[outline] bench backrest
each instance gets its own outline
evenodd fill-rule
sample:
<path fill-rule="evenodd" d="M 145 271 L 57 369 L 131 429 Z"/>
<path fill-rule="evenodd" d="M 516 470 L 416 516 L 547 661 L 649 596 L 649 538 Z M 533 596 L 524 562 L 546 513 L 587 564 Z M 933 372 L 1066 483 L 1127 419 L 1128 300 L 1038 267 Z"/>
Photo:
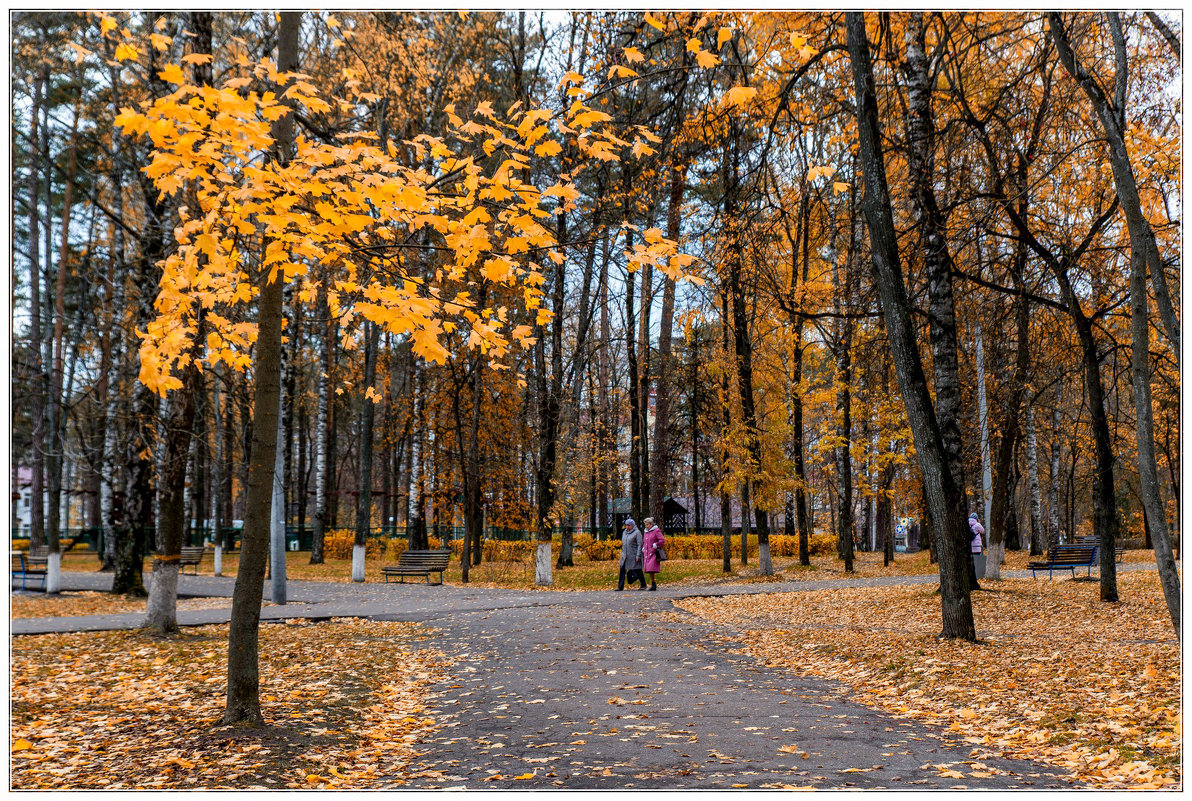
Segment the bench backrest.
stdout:
<path fill-rule="evenodd" d="M 1096 548 L 1092 547 L 1078 546 L 1062 546 L 1053 552 L 1051 562 L 1058 564 L 1070 564 L 1081 565 L 1093 562 L 1096 554 Z"/>
<path fill-rule="evenodd" d="M 202 556 L 206 550 L 205 546 L 183 546 L 180 552 L 182 556 Z"/>
<path fill-rule="evenodd" d="M 447 550 L 407 550 L 400 555 L 398 565 L 404 567 L 428 568 L 436 570 L 445 569 L 450 559 L 451 551 Z"/>
<path fill-rule="evenodd" d="M 11 553 L 12 564 L 11 562 L 11 568 L 12 572 L 24 572 L 25 568 L 25 562 L 24 553 Z"/>

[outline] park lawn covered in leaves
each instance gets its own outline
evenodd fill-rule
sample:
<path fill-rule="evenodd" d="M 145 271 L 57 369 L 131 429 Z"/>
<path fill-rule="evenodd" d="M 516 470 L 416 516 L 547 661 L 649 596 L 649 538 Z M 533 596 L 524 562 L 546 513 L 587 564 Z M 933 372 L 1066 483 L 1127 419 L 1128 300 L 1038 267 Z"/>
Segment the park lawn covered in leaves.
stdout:
<path fill-rule="evenodd" d="M 940 641 L 940 601 L 934 593 L 921 587 L 850 588 L 746 597 L 694 598 L 676 602 L 682 609 L 738 631 L 743 651 L 771 665 L 848 684 L 860 701 L 900 717 L 913 718 L 944 727 L 948 737 L 1001 751 L 1005 757 L 1036 759 L 1071 771 L 1077 780 L 1098 788 L 1172 788 L 1181 784 L 1180 655 L 1155 572 L 1124 573 L 1118 577 L 1121 603 L 1100 603 L 1098 582 L 1015 579 L 986 583 L 986 589 L 972 595 L 980 643 Z"/>
<path fill-rule="evenodd" d="M 64 617 L 141 612 L 146 612 L 146 599 L 123 596 L 114 596 L 110 593 L 94 591 L 67 591 L 51 595 L 12 595 L 10 618 L 17 619 L 48 617 Z M 178 611 L 231 607 L 232 598 L 211 597 L 207 598 L 178 598 L 177 606 Z"/>
<path fill-rule="evenodd" d="M 437 726 L 423 705 L 427 686 L 442 678 L 449 662 L 439 653 L 419 646 L 425 632 L 412 624 L 339 619 L 328 622 L 264 625 L 261 629 L 261 699 L 267 726 L 261 730 L 219 726 L 226 686 L 227 626 L 204 626 L 167 639 L 140 632 L 79 633 L 12 638 L 11 784 L 14 789 L 73 788 L 115 789 L 218 788 L 375 788 L 401 785 L 417 771 L 415 745 Z"/>

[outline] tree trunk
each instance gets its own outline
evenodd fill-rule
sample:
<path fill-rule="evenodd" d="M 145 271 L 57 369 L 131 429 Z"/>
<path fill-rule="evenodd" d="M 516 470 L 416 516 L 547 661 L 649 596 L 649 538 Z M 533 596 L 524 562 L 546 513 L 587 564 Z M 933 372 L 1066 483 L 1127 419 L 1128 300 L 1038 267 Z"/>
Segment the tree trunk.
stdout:
<path fill-rule="evenodd" d="M 556 496 L 555 484 L 557 452 L 562 394 L 562 350 L 566 268 L 565 258 L 555 268 L 552 284 L 553 315 L 550 334 L 551 348 L 549 373 L 544 352 L 545 343 L 540 339 L 535 348 L 538 379 L 538 403 L 540 419 L 539 455 L 537 478 L 537 550 L 535 582 L 537 586 L 552 586 L 551 544 L 553 536 L 552 512 Z M 566 216 L 560 213 L 557 218 L 556 240 L 561 243 L 566 242 Z"/>
<path fill-rule="evenodd" d="M 1042 504 L 1040 484 L 1038 478 L 1038 450 L 1035 417 L 1035 396 L 1031 392 L 1027 397 L 1025 421 L 1027 448 L 1028 481 L 1030 500 L 1030 521 L 1031 525 L 1030 556 L 1040 556 L 1044 553 L 1045 541 L 1041 511 Z"/>
<path fill-rule="evenodd" d="M 1126 118 L 1125 107 L 1127 77 L 1126 44 L 1118 13 L 1107 13 L 1115 48 L 1115 74 L 1116 104 L 1111 104 L 1101 87 L 1076 59 L 1059 14 L 1051 11 L 1048 16 L 1050 30 L 1062 63 L 1077 79 L 1094 105 L 1109 143 L 1108 153 L 1117 192 L 1126 220 L 1131 246 L 1130 298 L 1131 306 L 1132 360 L 1139 474 L 1148 532 L 1155 547 L 1155 555 L 1166 602 L 1178 637 L 1180 630 L 1180 600 L 1179 579 L 1172 553 L 1165 509 L 1160 490 L 1154 453 L 1153 416 L 1150 386 L 1148 308 L 1146 277 L 1149 268 L 1163 327 L 1176 352 L 1180 349 L 1179 323 L 1171 304 L 1164 270 L 1154 233 L 1143 211 L 1134 174 L 1125 143 Z M 1117 600 L 1113 531 L 1100 532 L 1101 546 L 1102 600 Z M 1098 476 L 1104 492 L 1112 490 L 1112 466 L 1110 462 L 1109 477 Z M 1115 581 L 1108 587 L 1105 573 L 1107 563 Z M 1098 459 L 1099 471 L 1105 470 Z"/>
<path fill-rule="evenodd" d="M 671 393 L 672 353 L 672 332 L 675 292 L 675 280 L 664 276 L 664 283 L 658 351 L 658 379 L 656 385 L 655 423 L 653 446 L 650 510 L 659 526 L 663 526 L 663 505 L 667 493 L 669 474 L 669 409 Z M 679 164 L 672 167 L 668 217 L 667 237 L 677 242 L 679 238 L 683 195 L 685 187 L 686 165 Z"/>
<path fill-rule="evenodd" d="M 331 352 L 335 341 L 325 285 L 319 284 L 316 301 L 316 318 L 321 330 L 321 367 L 317 380 L 318 385 L 317 416 L 315 436 L 315 506 L 313 518 L 312 546 L 310 564 L 323 564 L 328 511 L 328 495 L 331 467 L 328 451 L 328 444 L 330 433 L 330 402 L 332 378 Z"/>
<path fill-rule="evenodd" d="M 984 524 L 991 527 L 993 503 L 992 494 L 992 475 L 990 436 L 988 420 L 988 407 L 985 374 L 984 346 L 981 326 L 978 322 L 975 327 L 975 355 L 978 402 L 977 406 L 980 442 L 982 516 Z M 989 562 L 1001 562 L 991 556 Z M 989 575 L 988 568 L 985 575 Z M 996 572 L 996 566 L 992 570 Z"/>
<path fill-rule="evenodd" d="M 882 152 L 876 94 L 863 13 L 850 12 L 846 15 L 848 48 L 855 85 L 860 152 L 865 189 L 864 210 L 869 231 L 874 282 L 878 288 L 887 332 L 927 495 L 931 517 L 941 545 L 940 586 L 943 626 L 942 637 L 975 641 L 976 637 L 964 562 L 969 561 L 963 502 L 963 486 L 955 480 L 940 424 L 937 420 L 923 369 L 910 314 L 910 304 L 903 281 Z M 958 429 L 958 417 L 949 422 Z"/>
<path fill-rule="evenodd" d="M 362 397 L 360 450 L 359 455 L 359 489 L 355 525 L 355 536 L 352 559 L 352 582 L 361 583 L 365 581 L 365 560 L 366 544 L 371 531 L 373 505 L 372 498 L 372 473 L 374 442 L 375 401 L 373 396 Z M 365 371 L 364 382 L 365 392 L 375 392 L 378 331 L 375 323 L 366 322 L 364 326 L 365 348 Z"/>
<path fill-rule="evenodd" d="M 637 357 L 634 303 L 636 272 L 631 270 L 627 275 L 625 285 L 625 334 L 628 372 L 628 396 L 630 411 L 630 436 L 629 461 L 630 483 L 630 514 L 637 514 L 643 509 L 641 502 L 642 493 L 640 409 L 644 400 L 640 397 L 639 366 Z M 632 251 L 632 232 L 626 231 L 626 251 Z"/>
<path fill-rule="evenodd" d="M 229 634 L 227 702 L 222 724 L 263 725 L 259 694 L 258 635 L 269 527 L 277 440 L 278 405 L 280 400 L 281 334 L 284 274 L 279 269 L 271 282 L 267 272 L 262 271 L 258 310 L 258 336 L 254 358 L 256 385 L 254 401 L 254 431 L 247 497 L 243 544 L 234 592 Z M 298 38 L 302 12 L 281 12 L 278 36 L 278 70 L 285 72 L 296 71 L 298 64 Z M 293 142 L 293 114 L 287 114 L 273 123 L 274 157 L 283 162 L 288 159 Z"/>
<path fill-rule="evenodd" d="M 39 133 L 39 116 L 41 112 L 43 73 L 38 73 L 34 78 L 30 117 L 31 121 L 28 186 L 29 268 L 30 311 L 31 315 L 29 349 L 30 373 L 33 380 L 30 396 L 31 440 L 30 546 L 42 546 L 45 541 L 45 478 L 46 419 L 45 366 L 42 359 L 43 341 L 41 313 L 42 305 L 40 294 L 42 275 L 40 251 L 40 161 L 38 153 Z"/>
<path fill-rule="evenodd" d="M 191 443 L 191 435 L 199 393 L 204 389 L 202 374 L 194 359 L 200 359 L 205 327 L 200 317 L 191 349 L 191 361 L 182 371 L 183 386 L 176 391 L 171 399 L 171 411 L 165 427 L 165 453 L 162 461 L 159 489 L 161 511 L 159 525 L 161 547 L 153 565 L 153 580 L 150 590 L 144 626 L 162 634 L 177 632 L 176 605 L 180 555 L 189 511 L 184 500 L 186 484 L 186 466 Z"/>

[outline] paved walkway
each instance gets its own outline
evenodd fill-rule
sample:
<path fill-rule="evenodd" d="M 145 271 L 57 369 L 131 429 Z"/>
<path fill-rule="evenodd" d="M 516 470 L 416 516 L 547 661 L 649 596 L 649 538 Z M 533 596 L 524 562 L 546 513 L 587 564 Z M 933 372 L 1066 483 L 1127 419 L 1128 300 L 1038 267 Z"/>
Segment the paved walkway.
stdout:
<path fill-rule="evenodd" d="M 891 717 L 850 701 L 840 685 L 761 666 L 755 659 L 733 653 L 718 629 L 672 607 L 678 597 L 808 591 L 833 587 L 934 583 L 934 575 L 739 585 L 663 587 L 657 592 L 586 592 L 520 591 L 414 584 L 290 582 L 286 606 L 265 605 L 262 619 L 356 617 L 428 623 L 438 632 L 427 643 L 459 658 L 450 683 L 438 688 L 434 712 L 445 724 L 425 746 L 424 766 L 443 771 L 446 778 L 419 780 L 424 787 L 710 788 L 792 785 L 826 787 L 1066 787 L 1068 780 L 1041 766 L 944 743 L 940 731 Z M 141 613 L 9 621 L 11 634 L 136 628 L 144 617 Z M 187 575 L 180 579 L 179 596 L 229 597 L 229 607 L 178 612 L 181 626 L 227 621 L 234 579 Z M 63 589 L 110 589 L 111 574 L 65 573 Z M 967 778 L 945 779 L 933 765 L 950 763 Z M 973 770 L 997 774 L 987 778 L 970 778 Z M 1147 564 L 1130 564 L 1120 570 L 1149 569 Z"/>

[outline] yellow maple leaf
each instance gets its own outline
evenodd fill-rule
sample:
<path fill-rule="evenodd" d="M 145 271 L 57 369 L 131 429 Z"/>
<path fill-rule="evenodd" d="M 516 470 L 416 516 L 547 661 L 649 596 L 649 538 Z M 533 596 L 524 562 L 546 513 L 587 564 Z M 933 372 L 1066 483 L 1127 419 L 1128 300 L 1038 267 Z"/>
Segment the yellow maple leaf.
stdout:
<path fill-rule="evenodd" d="M 12 751 L 19 751 L 31 749 L 33 747 L 31 742 L 26 739 L 20 738 L 12 745 Z"/>
<path fill-rule="evenodd" d="M 717 41 L 717 50 L 720 50 L 727 41 L 732 38 L 733 33 L 731 29 L 727 27 L 722 27 L 718 30 Z"/>
<path fill-rule="evenodd" d="M 105 16 L 101 18 L 100 28 L 101 33 L 105 35 L 117 28 L 118 24 L 114 18 L 109 16 Z"/>
<path fill-rule="evenodd" d="M 729 89 L 725 94 L 721 102 L 725 106 L 733 106 L 742 105 L 750 101 L 759 93 L 755 87 L 737 86 Z"/>
<path fill-rule="evenodd" d="M 685 48 L 687 52 L 696 53 L 700 52 L 701 48 L 701 41 L 697 38 L 693 37 L 687 40 Z"/>
<path fill-rule="evenodd" d="M 126 43 L 122 43 L 117 46 L 114 54 L 117 61 L 123 61 L 136 59 L 139 54 L 136 48 Z"/>
<path fill-rule="evenodd" d="M 165 81 L 176 84 L 181 84 L 186 82 L 185 76 L 180 66 L 176 64 L 169 64 L 162 70 L 158 72 L 158 76 Z"/>
<path fill-rule="evenodd" d="M 644 21 L 652 27 L 661 32 L 665 32 L 665 24 L 647 11 L 644 15 Z"/>
<path fill-rule="evenodd" d="M 535 773 L 524 773 L 513 778 L 516 780 L 526 780 L 531 779 L 535 777 Z"/>
<path fill-rule="evenodd" d="M 710 52 L 701 50 L 695 54 L 698 65 L 702 68 L 710 68 L 722 63 L 719 57 Z"/>
<path fill-rule="evenodd" d="M 637 47 L 625 47 L 623 51 L 625 59 L 628 63 L 637 63 L 643 61 L 644 57 Z"/>

